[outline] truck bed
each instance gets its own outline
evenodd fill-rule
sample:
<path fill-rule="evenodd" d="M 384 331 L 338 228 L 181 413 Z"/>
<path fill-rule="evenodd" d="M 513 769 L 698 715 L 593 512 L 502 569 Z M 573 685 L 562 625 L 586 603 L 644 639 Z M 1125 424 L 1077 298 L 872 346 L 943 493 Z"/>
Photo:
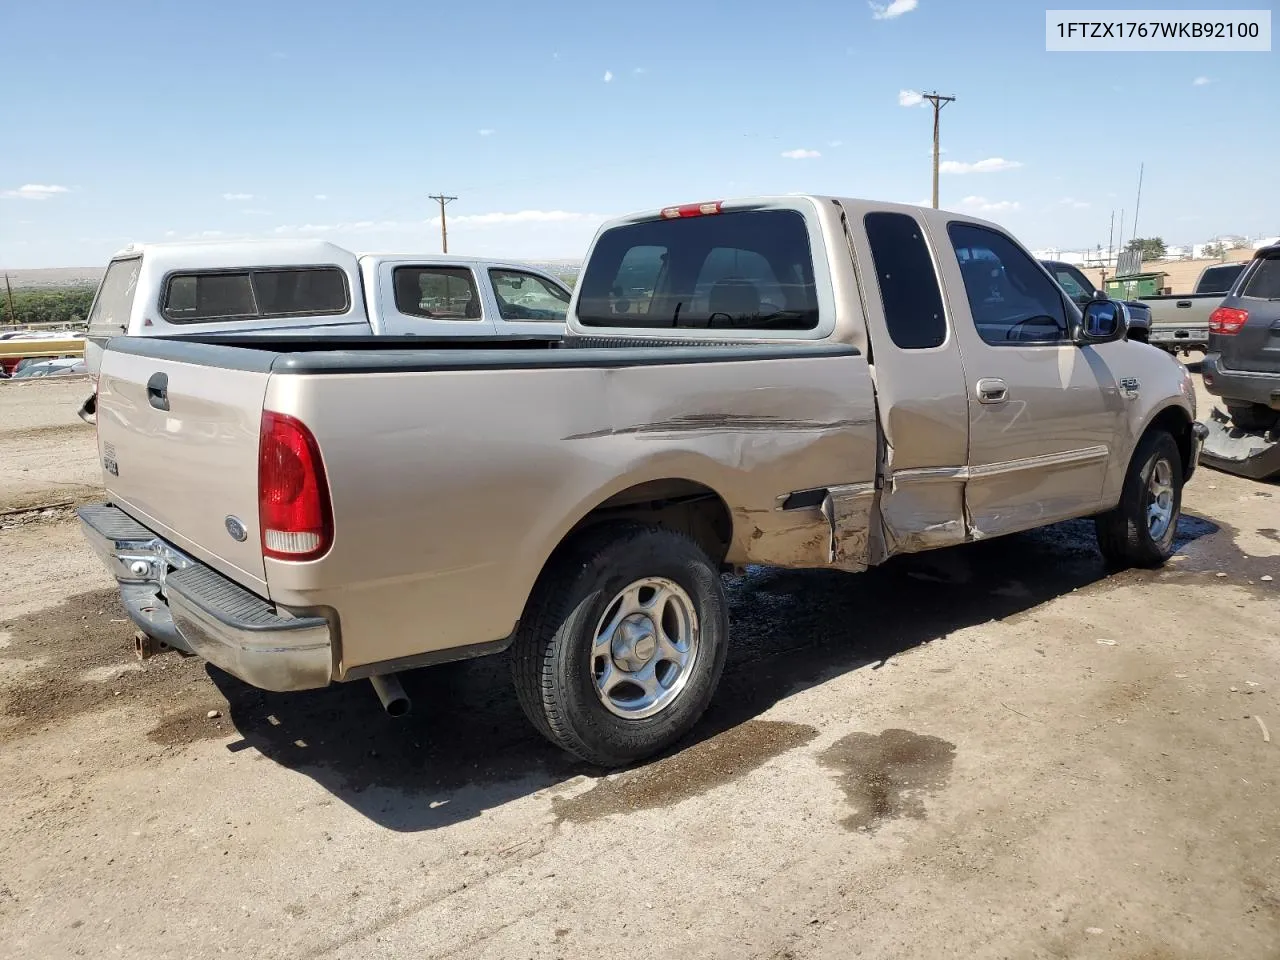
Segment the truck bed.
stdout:
<path fill-rule="evenodd" d="M 874 493 L 879 439 L 872 384 L 866 361 L 854 345 L 794 343 L 554 347 L 546 342 L 498 340 L 391 342 L 385 337 L 315 342 L 188 337 L 112 339 L 104 356 L 99 388 L 99 441 L 109 501 L 162 540 L 289 615 L 338 617 L 335 679 L 375 664 L 501 641 L 510 634 L 547 558 L 579 521 L 605 504 L 620 513 L 678 509 L 691 500 L 718 499 L 726 513 L 722 529 L 690 529 L 728 564 L 842 565 L 841 544 L 866 544 L 866 524 L 843 529 L 843 500 L 824 507 L 824 491 L 857 497 Z M 331 502 L 332 544 L 322 555 L 296 562 L 264 553 L 259 504 L 260 432 L 264 411 L 294 419 L 313 433 Z"/>

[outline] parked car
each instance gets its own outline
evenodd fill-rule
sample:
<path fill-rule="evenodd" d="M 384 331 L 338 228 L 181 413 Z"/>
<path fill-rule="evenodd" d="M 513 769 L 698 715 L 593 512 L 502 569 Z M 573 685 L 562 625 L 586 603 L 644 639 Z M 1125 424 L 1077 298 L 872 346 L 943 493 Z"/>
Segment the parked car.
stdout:
<path fill-rule="evenodd" d="M 1258 249 L 1233 290 L 1211 314 L 1209 322 L 1208 349 L 1202 368 L 1205 387 L 1211 394 L 1222 398 L 1232 421 L 1243 430 L 1267 431 L 1280 425 L 1280 245 Z"/>
<path fill-rule="evenodd" d="M 12 376 L 16 379 L 28 379 L 62 375 L 83 374 L 88 371 L 83 357 L 67 357 L 42 359 L 20 366 Z"/>
<path fill-rule="evenodd" d="M 516 695 L 534 726 L 560 747 L 599 765 L 626 764 L 666 748 L 691 729 L 713 696 L 730 638 L 722 570 L 753 564 L 859 571 L 895 556 L 1008 534 L 1075 517 L 1095 517 L 1100 547 L 1110 563 L 1158 566 L 1172 554 L 1183 484 L 1196 467 L 1201 436 L 1190 377 L 1183 364 L 1125 338 L 1125 311 L 1117 301 L 1093 300 L 1081 312 L 1023 246 L 996 225 L 952 212 L 850 199 L 788 196 L 673 207 L 611 221 L 596 236 L 570 307 L 566 343 L 363 342 L 338 350 L 299 338 L 112 338 L 101 360 L 98 435 L 108 502 L 80 510 L 85 533 L 118 580 L 144 654 L 166 645 L 197 654 L 261 689 L 298 690 L 369 677 L 390 711 L 406 708 L 397 671 L 510 649 Z"/>
<path fill-rule="evenodd" d="M 1083 308 L 1089 301 L 1106 298 L 1106 294 L 1098 290 L 1083 272 L 1075 265 L 1061 261 L 1041 260 L 1042 264 L 1077 305 Z M 1149 306 L 1140 300 L 1125 300 L 1123 302 L 1129 313 L 1129 339 L 1141 342 L 1149 342 L 1151 322 L 1151 314 Z"/>
<path fill-rule="evenodd" d="M 1151 308 L 1151 327 L 1150 342 L 1172 352 L 1187 352 L 1192 348 L 1208 350 L 1209 316 L 1221 303 L 1246 266 L 1247 262 L 1213 264 L 1203 269 L 1191 294 L 1164 294 L 1141 297 Z"/>
<path fill-rule="evenodd" d="M 560 280 L 540 270 L 519 263 L 443 255 L 357 255 L 329 242 L 304 240 L 152 244 L 134 245 L 118 253 L 110 262 L 89 313 L 86 355 L 90 374 L 96 378 L 104 343 L 113 335 L 157 336 L 189 333 L 321 337 L 368 336 L 561 336 L 571 292 Z M 80 415 L 92 420 L 94 401 L 91 395 Z"/>

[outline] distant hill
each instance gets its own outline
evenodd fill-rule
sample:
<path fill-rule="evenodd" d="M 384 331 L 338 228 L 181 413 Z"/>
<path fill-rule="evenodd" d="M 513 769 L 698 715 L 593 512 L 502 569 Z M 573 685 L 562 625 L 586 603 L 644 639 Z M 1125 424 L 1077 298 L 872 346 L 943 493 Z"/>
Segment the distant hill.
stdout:
<path fill-rule="evenodd" d="M 96 286 L 100 282 L 104 272 L 104 267 L 80 267 L 0 270 L 0 274 L 8 275 L 10 285 L 15 289 L 80 287 L 87 285 Z"/>

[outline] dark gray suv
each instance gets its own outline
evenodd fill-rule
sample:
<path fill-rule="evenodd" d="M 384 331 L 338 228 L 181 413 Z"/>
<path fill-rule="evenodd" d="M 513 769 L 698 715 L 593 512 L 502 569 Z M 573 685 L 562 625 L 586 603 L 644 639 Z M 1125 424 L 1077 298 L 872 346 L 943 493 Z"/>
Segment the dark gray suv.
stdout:
<path fill-rule="evenodd" d="M 1264 431 L 1280 427 L 1280 244 L 1258 249 L 1248 267 L 1237 280 L 1231 291 L 1210 317 L 1207 353 L 1202 366 L 1204 384 L 1210 393 L 1222 398 L 1234 423 L 1242 429 Z"/>

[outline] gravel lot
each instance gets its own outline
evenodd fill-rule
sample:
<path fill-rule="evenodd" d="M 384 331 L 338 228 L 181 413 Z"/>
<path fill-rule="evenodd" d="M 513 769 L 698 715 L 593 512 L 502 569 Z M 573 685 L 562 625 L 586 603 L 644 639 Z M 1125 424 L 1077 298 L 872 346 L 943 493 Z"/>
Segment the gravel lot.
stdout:
<path fill-rule="evenodd" d="M 1105 576 L 1087 521 L 895 562 L 860 576 L 759 570 L 733 582 L 733 646 L 722 690 L 691 744 L 654 764 L 604 778 L 538 739 L 518 712 L 500 658 L 422 671 L 406 678 L 416 709 L 408 720 L 387 719 L 367 683 L 290 696 L 260 693 L 191 658 L 132 659 L 130 625 L 65 505 L 0 518 L 0 957 L 399 957 L 1016 958 L 1114 957 L 1135 960 L 1280 957 L 1280 488 L 1202 470 L 1188 488 L 1178 556 L 1165 570 Z M 46 381 L 0 389 L 0 510 L 83 501 L 98 487 L 93 431 L 74 417 L 85 383 Z"/>

